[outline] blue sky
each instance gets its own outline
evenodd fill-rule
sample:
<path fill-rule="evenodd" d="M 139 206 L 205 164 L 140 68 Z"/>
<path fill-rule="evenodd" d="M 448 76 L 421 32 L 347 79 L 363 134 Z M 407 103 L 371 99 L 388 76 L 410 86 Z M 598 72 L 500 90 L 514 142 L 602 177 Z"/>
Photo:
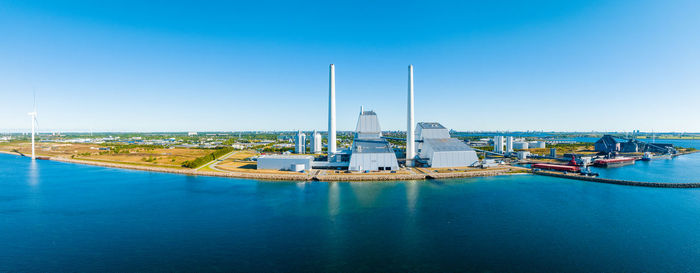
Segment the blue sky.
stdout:
<path fill-rule="evenodd" d="M 639 130 L 700 132 L 700 2 L 696 1 L 396 1 L 327 1 L 296 3 L 289 1 L 150 1 L 0 1 L 0 131 L 28 130 L 33 89 L 37 94 L 41 130 L 90 131 L 327 130 L 328 64 L 336 64 L 338 129 L 353 130 L 361 104 L 377 112 L 383 129 L 404 129 L 408 63 L 415 65 L 416 121 L 438 121 L 455 130 L 507 130 L 608 131 Z"/>

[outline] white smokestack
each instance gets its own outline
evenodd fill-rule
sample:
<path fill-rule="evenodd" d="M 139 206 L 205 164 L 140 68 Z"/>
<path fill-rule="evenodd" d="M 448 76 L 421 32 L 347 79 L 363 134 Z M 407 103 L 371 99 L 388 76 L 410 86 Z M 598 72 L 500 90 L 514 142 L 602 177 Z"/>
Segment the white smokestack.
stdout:
<path fill-rule="evenodd" d="M 329 94 L 329 99 L 328 136 L 328 160 L 331 160 L 330 154 L 331 155 L 336 153 L 336 122 L 335 99 L 335 80 L 334 65 L 330 63 L 330 71 Z"/>
<path fill-rule="evenodd" d="M 407 124 L 406 147 L 406 166 L 414 166 L 415 150 L 415 134 L 414 111 L 414 97 L 413 74 L 413 66 L 409 64 L 408 71 L 409 76 L 408 81 L 408 90 L 407 113 Z"/>

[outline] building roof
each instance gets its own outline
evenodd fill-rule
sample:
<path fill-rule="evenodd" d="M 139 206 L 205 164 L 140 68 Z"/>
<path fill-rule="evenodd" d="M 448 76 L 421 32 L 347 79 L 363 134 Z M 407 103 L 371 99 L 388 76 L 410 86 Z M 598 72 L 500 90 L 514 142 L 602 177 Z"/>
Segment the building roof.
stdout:
<path fill-rule="evenodd" d="M 352 153 L 393 153 L 393 149 L 391 148 L 389 143 L 387 140 L 379 138 L 372 139 L 355 139 L 353 142 Z"/>
<path fill-rule="evenodd" d="M 427 145 L 431 146 L 432 150 L 436 152 L 453 151 L 472 151 L 473 149 L 467 145 L 462 141 L 454 138 L 442 138 L 440 139 L 425 139 L 423 145 Z"/>
<path fill-rule="evenodd" d="M 440 139 L 445 138 L 450 138 L 450 134 L 448 130 L 443 126 L 439 123 L 435 122 L 419 122 L 417 128 L 416 133 L 418 140 L 423 140 L 431 138 L 436 138 Z"/>
<path fill-rule="evenodd" d="M 447 128 L 437 122 L 419 122 L 418 125 L 421 129 L 445 129 Z"/>
<path fill-rule="evenodd" d="M 602 143 L 606 145 L 614 145 L 618 142 L 610 135 L 605 135 L 599 139 L 596 143 Z"/>

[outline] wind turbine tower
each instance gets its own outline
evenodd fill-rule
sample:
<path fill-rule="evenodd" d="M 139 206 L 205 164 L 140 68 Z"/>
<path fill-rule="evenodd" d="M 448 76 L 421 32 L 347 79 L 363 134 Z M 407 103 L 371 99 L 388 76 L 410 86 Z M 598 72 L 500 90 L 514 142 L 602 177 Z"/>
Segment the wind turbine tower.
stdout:
<path fill-rule="evenodd" d="M 31 150 L 32 152 L 31 159 L 34 160 L 36 159 L 35 152 L 35 129 L 37 121 L 36 100 L 34 97 L 34 111 L 27 114 L 31 117 Z"/>

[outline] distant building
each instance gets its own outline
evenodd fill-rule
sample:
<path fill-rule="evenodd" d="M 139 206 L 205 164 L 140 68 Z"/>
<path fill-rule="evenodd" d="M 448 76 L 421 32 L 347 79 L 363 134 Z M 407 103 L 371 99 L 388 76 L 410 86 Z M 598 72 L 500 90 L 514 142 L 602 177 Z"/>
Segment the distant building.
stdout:
<path fill-rule="evenodd" d="M 322 138 L 321 134 L 315 131 L 314 131 L 310 139 L 310 147 L 311 153 L 318 154 L 322 153 Z"/>
<path fill-rule="evenodd" d="M 596 152 L 605 152 L 607 153 L 620 151 L 621 147 L 620 143 L 615 140 L 611 135 L 604 135 L 602 138 L 595 142 L 594 147 Z"/>
<path fill-rule="evenodd" d="M 517 142 L 513 142 L 513 149 L 516 150 L 520 150 L 529 149 L 529 144 L 528 142 L 520 141 L 515 141 Z"/>
<path fill-rule="evenodd" d="M 197 132 L 188 132 L 188 136 L 196 136 L 197 134 Z"/>
<path fill-rule="evenodd" d="M 494 146 L 493 151 L 497 153 L 502 153 L 504 152 L 503 148 L 504 144 L 504 137 L 502 136 L 495 136 L 493 140 L 494 144 Z"/>
<path fill-rule="evenodd" d="M 513 152 L 513 137 L 511 136 L 507 136 L 506 139 L 506 152 L 509 153 Z"/>
<path fill-rule="evenodd" d="M 530 157 L 530 152 L 528 151 L 518 151 L 517 154 L 517 158 L 520 160 L 527 159 L 529 155 Z"/>
<path fill-rule="evenodd" d="M 295 152 L 298 154 L 304 154 L 306 151 L 306 136 L 303 132 L 299 131 L 295 139 Z"/>
<path fill-rule="evenodd" d="M 546 148 L 546 143 L 543 141 L 532 141 L 528 143 L 528 149 L 542 148 Z"/>

